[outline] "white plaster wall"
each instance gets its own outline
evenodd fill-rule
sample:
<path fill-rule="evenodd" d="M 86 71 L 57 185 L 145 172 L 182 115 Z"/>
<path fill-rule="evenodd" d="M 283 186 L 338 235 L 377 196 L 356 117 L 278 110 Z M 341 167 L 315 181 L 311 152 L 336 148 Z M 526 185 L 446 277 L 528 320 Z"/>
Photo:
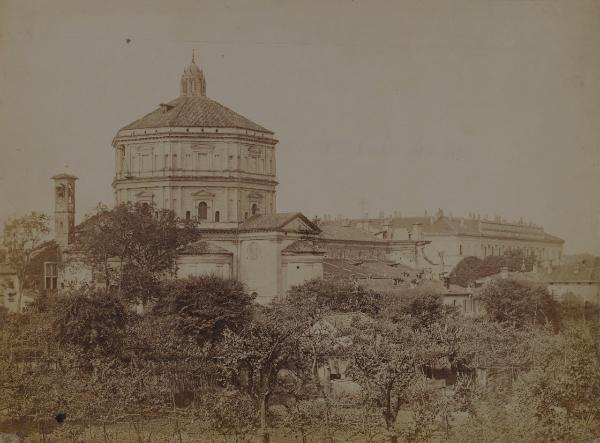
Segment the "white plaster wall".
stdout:
<path fill-rule="evenodd" d="M 231 257 L 229 256 L 204 255 L 200 256 L 186 256 L 178 258 L 177 268 L 177 277 L 184 278 L 193 276 L 214 275 L 227 279 L 232 277 L 231 272 Z"/>

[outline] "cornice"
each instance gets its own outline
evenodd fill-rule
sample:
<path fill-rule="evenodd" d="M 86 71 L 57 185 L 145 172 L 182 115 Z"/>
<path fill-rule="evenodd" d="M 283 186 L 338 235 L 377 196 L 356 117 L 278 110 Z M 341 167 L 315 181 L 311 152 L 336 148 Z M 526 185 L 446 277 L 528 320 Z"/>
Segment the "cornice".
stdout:
<path fill-rule="evenodd" d="M 237 184 L 241 185 L 246 184 L 250 184 L 270 186 L 277 186 L 279 181 L 273 180 L 249 177 L 211 176 L 164 176 L 166 177 L 155 176 L 151 177 L 137 177 L 131 178 L 113 179 L 112 186 L 114 188 L 120 184 L 134 184 L 157 183 L 161 183 L 163 187 L 165 182 L 171 185 L 179 185 L 180 183 L 199 182 L 205 183 L 208 182 L 224 182 Z M 198 186 L 202 186 L 202 184 L 198 184 Z"/>
<path fill-rule="evenodd" d="M 276 139 L 241 133 L 213 132 L 200 132 L 196 130 L 199 128 L 192 128 L 195 130 L 190 132 L 180 131 L 170 131 L 151 129 L 147 129 L 145 134 L 121 134 L 119 133 L 113 138 L 112 145 L 114 147 L 121 142 L 144 141 L 177 140 L 194 140 L 211 141 L 234 140 L 244 142 L 249 142 L 253 144 L 257 144 L 269 147 L 275 146 L 280 141 Z M 231 128 L 216 128 L 220 130 L 226 130 Z M 186 128 L 177 128 L 181 130 Z M 144 130 L 135 130 L 138 132 Z"/>

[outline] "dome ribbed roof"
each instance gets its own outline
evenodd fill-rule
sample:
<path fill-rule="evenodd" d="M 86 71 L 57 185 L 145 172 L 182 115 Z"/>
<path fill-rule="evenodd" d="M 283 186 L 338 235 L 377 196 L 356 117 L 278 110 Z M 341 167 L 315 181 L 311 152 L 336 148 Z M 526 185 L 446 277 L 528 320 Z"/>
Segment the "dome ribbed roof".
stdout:
<path fill-rule="evenodd" d="M 191 63 L 185 68 L 181 80 L 181 93 L 180 97 L 165 104 L 161 104 L 157 109 L 124 127 L 121 130 L 173 127 L 188 127 L 233 128 L 244 129 L 272 134 L 273 132 L 255 123 L 206 96 L 206 83 L 202 70 L 197 66 L 193 54 Z"/>
<path fill-rule="evenodd" d="M 120 129 L 123 130 L 169 127 L 216 127 L 245 129 L 273 134 L 273 132 L 253 122 L 219 103 L 204 96 L 182 96 L 163 105 L 150 113 Z"/>

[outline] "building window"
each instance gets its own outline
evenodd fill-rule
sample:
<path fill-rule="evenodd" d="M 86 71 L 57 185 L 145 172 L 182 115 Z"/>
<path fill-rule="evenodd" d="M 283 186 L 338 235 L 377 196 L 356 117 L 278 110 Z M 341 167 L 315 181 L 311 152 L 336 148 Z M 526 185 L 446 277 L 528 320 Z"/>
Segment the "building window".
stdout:
<path fill-rule="evenodd" d="M 251 211 L 252 215 L 256 215 L 258 212 L 259 211 L 258 206 L 255 202 L 253 205 L 252 203 Z"/>
<path fill-rule="evenodd" d="M 58 275 L 57 268 L 57 263 L 53 262 L 46 262 L 44 265 L 44 288 L 52 290 L 53 289 L 57 289 L 57 279 Z"/>
<path fill-rule="evenodd" d="M 244 215 L 244 219 L 247 219 L 248 217 L 248 212 L 245 212 Z"/>
<path fill-rule="evenodd" d="M 186 211 L 186 212 L 185 216 L 186 220 L 190 220 L 191 216 L 190 211 Z"/>
<path fill-rule="evenodd" d="M 221 221 L 220 220 L 220 213 L 219 211 L 215 211 L 214 217 L 214 221 L 217 222 Z"/>
<path fill-rule="evenodd" d="M 461 243 L 459 246 L 459 255 L 462 256 L 463 254 L 463 247 Z"/>
<path fill-rule="evenodd" d="M 198 218 L 201 220 L 205 220 L 209 217 L 207 217 L 208 213 L 207 203 L 205 202 L 200 202 L 198 206 Z"/>

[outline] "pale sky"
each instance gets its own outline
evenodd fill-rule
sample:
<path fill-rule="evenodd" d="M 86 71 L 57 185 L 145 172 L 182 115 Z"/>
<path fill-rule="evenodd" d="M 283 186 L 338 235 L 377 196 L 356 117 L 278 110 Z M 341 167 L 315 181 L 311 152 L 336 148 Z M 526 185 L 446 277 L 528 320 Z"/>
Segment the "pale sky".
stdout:
<path fill-rule="evenodd" d="M 600 251 L 600 1 L 563 0 L 375 1 L 130 1 L 0 0 L 0 220 L 32 209 L 53 213 L 51 176 L 62 171 L 77 175 L 78 220 L 100 201 L 112 204 L 113 151 L 110 142 L 118 129 L 179 95 L 179 78 L 194 49 L 207 80 L 207 95 L 276 133 L 278 140 L 278 211 L 357 216 L 363 200 L 370 215 L 397 210 L 404 215 L 418 215 L 441 208 L 457 216 L 473 212 L 535 222 L 566 240 L 566 253 Z"/>

